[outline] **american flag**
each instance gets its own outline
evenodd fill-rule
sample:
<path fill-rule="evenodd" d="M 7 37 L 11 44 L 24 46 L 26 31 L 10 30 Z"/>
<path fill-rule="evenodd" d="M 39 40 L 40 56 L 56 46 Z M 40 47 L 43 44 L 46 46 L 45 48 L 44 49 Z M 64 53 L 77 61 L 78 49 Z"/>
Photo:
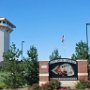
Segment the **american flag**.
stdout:
<path fill-rule="evenodd" d="M 62 44 L 64 41 L 64 35 L 62 35 L 61 40 Z"/>

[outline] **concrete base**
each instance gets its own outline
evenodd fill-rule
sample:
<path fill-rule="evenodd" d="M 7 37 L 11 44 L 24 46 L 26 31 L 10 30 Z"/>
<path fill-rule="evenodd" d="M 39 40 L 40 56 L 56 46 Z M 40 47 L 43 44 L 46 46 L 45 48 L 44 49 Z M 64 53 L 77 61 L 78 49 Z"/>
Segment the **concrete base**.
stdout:
<path fill-rule="evenodd" d="M 78 81 L 59 81 L 61 82 L 61 86 L 64 87 L 66 87 L 75 88 L 75 84 L 76 85 Z M 43 83 L 44 84 L 48 82 L 39 82 L 40 87 Z"/>
<path fill-rule="evenodd" d="M 67 87 L 74 88 L 78 81 L 60 81 L 61 83 L 62 88 L 63 87 Z"/>

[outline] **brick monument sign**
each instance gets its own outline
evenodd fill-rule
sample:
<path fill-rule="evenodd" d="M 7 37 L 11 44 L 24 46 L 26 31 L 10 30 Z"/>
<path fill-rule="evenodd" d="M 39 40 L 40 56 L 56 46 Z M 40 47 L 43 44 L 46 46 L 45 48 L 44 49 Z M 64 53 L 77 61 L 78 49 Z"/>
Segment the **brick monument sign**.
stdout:
<path fill-rule="evenodd" d="M 73 86 L 71 87 L 76 86 L 74 85 L 78 82 L 76 81 L 83 80 L 88 80 L 88 65 L 87 60 L 76 60 L 76 61 L 69 59 L 65 58 L 61 58 L 59 59 L 58 59 L 50 61 L 39 61 L 39 85 L 40 85 L 44 84 L 50 80 L 54 79 L 55 80 L 59 80 L 61 82 L 62 86 Z"/>

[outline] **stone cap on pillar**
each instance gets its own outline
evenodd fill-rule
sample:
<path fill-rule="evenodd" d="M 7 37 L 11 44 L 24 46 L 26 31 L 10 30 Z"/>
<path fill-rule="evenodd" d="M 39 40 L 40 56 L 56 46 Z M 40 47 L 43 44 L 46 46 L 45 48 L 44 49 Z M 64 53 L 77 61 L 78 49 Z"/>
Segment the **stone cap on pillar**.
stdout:
<path fill-rule="evenodd" d="M 89 61 L 86 59 L 78 59 L 75 61 Z"/>

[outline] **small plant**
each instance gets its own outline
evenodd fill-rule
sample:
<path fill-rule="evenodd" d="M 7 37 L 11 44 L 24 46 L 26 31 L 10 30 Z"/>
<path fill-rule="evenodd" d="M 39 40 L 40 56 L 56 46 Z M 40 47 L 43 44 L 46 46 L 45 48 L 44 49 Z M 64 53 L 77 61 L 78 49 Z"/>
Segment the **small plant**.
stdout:
<path fill-rule="evenodd" d="M 90 88 L 90 81 L 81 81 L 81 83 L 82 83 L 88 88 Z"/>
<path fill-rule="evenodd" d="M 53 89 L 57 89 L 61 87 L 61 83 L 59 81 L 55 80 L 51 80 L 49 83 L 51 86 L 52 84 Z"/>
<path fill-rule="evenodd" d="M 31 88 L 31 90 L 42 90 L 40 86 L 37 84 L 33 84 Z"/>
<path fill-rule="evenodd" d="M 42 86 L 42 90 L 53 90 L 53 87 L 52 86 L 49 82 L 47 83 Z"/>
<path fill-rule="evenodd" d="M 77 90 L 78 89 L 81 89 L 90 88 L 90 81 L 79 81 L 76 85 Z"/>
<path fill-rule="evenodd" d="M 80 82 L 79 81 L 76 85 L 76 88 L 79 89 L 85 89 L 86 87 Z"/>
<path fill-rule="evenodd" d="M 2 83 L 0 83 L 0 90 L 9 88 L 6 84 Z"/>
<path fill-rule="evenodd" d="M 42 90 L 50 90 L 59 89 L 61 87 L 61 83 L 59 81 L 55 80 L 52 80 L 46 83 L 47 84 L 42 85 Z"/>

